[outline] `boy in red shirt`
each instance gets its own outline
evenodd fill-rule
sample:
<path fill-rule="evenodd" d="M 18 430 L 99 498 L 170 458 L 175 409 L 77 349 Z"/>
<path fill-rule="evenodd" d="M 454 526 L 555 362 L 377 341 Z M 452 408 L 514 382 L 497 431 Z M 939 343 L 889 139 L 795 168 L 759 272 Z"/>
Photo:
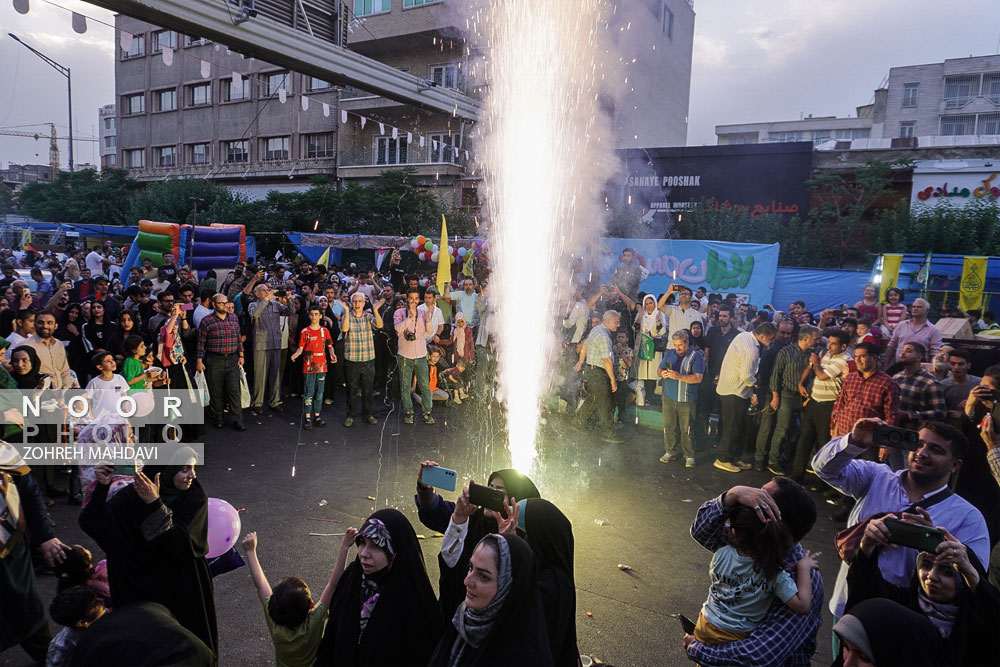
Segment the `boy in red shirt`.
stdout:
<path fill-rule="evenodd" d="M 327 352 L 331 363 L 337 363 L 337 358 L 334 350 L 332 337 L 328 329 L 320 324 L 323 314 L 319 306 L 313 304 L 308 310 L 310 325 L 301 331 L 298 347 L 291 357 L 293 361 L 306 352 L 303 364 L 304 389 L 303 396 L 303 408 L 304 412 L 303 429 L 312 430 L 314 424 L 323 428 L 326 424 L 319 416 L 322 408 L 327 368 Z"/>

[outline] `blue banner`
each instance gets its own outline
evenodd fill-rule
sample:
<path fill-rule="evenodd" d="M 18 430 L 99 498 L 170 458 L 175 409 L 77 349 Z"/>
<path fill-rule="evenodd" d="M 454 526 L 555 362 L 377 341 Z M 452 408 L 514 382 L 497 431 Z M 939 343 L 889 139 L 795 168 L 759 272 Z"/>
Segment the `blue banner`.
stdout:
<path fill-rule="evenodd" d="M 740 302 L 748 302 L 760 307 L 772 301 L 779 254 L 779 244 L 756 244 L 687 240 L 653 239 L 624 239 L 602 238 L 601 242 L 598 271 L 603 283 L 607 284 L 614 270 L 620 263 L 620 255 L 625 248 L 634 248 L 643 274 L 640 290 L 658 295 L 666 292 L 671 283 L 687 285 L 693 290 L 703 286 L 708 293 L 737 294 Z"/>

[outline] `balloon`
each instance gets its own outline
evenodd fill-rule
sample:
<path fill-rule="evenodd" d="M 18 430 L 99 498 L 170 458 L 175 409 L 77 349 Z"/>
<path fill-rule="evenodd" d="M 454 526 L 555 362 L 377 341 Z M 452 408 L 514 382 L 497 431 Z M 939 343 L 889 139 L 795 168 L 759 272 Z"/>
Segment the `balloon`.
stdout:
<path fill-rule="evenodd" d="M 456 261 L 456 258 L 453 254 L 452 256 L 449 256 L 450 261 L 453 265 Z"/>
<path fill-rule="evenodd" d="M 417 238 L 417 243 L 420 245 L 424 245 L 427 240 L 426 236 L 420 235 Z"/>
<path fill-rule="evenodd" d="M 425 246 L 425 248 L 432 253 L 438 250 L 437 246 L 432 242 L 428 242 Z"/>
<path fill-rule="evenodd" d="M 417 239 L 415 238 L 411 240 L 410 245 L 411 247 L 415 249 L 417 248 L 419 244 Z"/>
<path fill-rule="evenodd" d="M 465 257 L 468 252 L 468 249 L 464 247 L 460 247 L 457 251 L 457 254 L 462 257 Z"/>
<path fill-rule="evenodd" d="M 458 256 L 458 248 L 451 247 L 450 249 L 452 256 Z"/>
<path fill-rule="evenodd" d="M 135 400 L 136 406 L 135 417 L 144 417 L 152 413 L 155 407 L 155 402 L 152 392 L 136 392 L 131 398 Z M 128 410 L 127 400 L 123 405 L 123 409 Z"/>
<path fill-rule="evenodd" d="M 208 549 L 207 558 L 214 558 L 224 554 L 236 545 L 241 529 L 241 521 L 238 513 L 232 505 L 224 500 L 216 498 L 208 498 Z"/>
<path fill-rule="evenodd" d="M 439 257 L 439 253 L 435 252 L 431 255 L 431 258 L 430 258 L 432 262 L 438 262 Z"/>
<path fill-rule="evenodd" d="M 486 252 L 489 250 L 489 242 L 487 241 L 482 244 L 482 249 L 485 253 Z"/>
<path fill-rule="evenodd" d="M 420 247 L 418 246 L 413 248 L 413 252 L 417 255 L 419 256 L 420 255 L 422 251 Z"/>
<path fill-rule="evenodd" d="M 426 261 L 430 259 L 431 253 L 427 251 L 425 251 L 420 254 L 420 259 L 424 261 Z"/>

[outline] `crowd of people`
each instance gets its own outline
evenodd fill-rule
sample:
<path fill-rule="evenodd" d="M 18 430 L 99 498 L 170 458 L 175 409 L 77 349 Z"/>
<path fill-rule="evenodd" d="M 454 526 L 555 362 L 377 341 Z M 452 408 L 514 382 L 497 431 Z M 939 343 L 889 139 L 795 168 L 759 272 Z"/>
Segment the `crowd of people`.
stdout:
<path fill-rule="evenodd" d="M 691 532 L 712 553 L 709 594 L 683 643 L 698 664 L 808 664 L 813 656 L 825 598 L 834 617 L 834 660 L 844 665 L 893 664 L 894 655 L 916 656 L 904 664 L 988 665 L 1000 644 L 990 629 L 1000 618 L 1000 364 L 972 376 L 973 352 L 944 343 L 926 301 L 889 288 L 884 304 L 870 285 L 857 303 L 812 315 L 801 300 L 784 310 L 675 283 L 660 295 L 641 292 L 642 272 L 628 248 L 606 285 L 575 269 L 556 322 L 564 346 L 549 378 L 544 408 L 585 433 L 594 419 L 605 442 L 624 444 L 622 425 L 657 407 L 662 414 L 664 463 L 694 467 L 709 459 L 720 472 L 769 471 L 775 477 L 762 488 L 737 486 L 701 506 Z M 429 273 L 407 274 L 396 251 L 383 271 L 316 265 L 307 261 L 240 262 L 222 276 L 177 265 L 168 252 L 155 269 L 148 258 L 122 277 L 121 256 L 103 245 L 62 256 L 0 252 L 0 344 L 5 350 L 0 386 L 21 389 L 118 386 L 125 392 L 208 387 L 207 423 L 245 431 L 246 414 L 297 412 L 300 429 L 325 428 L 324 409 L 343 393 L 343 428 L 379 424 L 374 396 L 400 403 L 405 424 L 435 425 L 435 403 L 461 411 L 463 403 L 493 401 L 494 359 L 488 272 L 483 266 L 438 291 Z M 329 580 L 316 602 L 303 579 L 288 577 L 271 586 L 257 557 L 258 535 L 248 534 L 242 544 L 279 664 L 578 665 L 572 525 L 524 474 L 500 469 L 486 482 L 505 496 L 503 513 L 471 505 L 468 486 L 450 503 L 417 478 L 416 505 L 421 523 L 443 534 L 436 596 L 412 525 L 398 510 L 380 510 L 346 532 Z M 64 488 L 48 466 L 30 470 L 6 444 L 0 455 L 4 508 L 21 507 L 0 521 L 0 585 L 4 620 L 12 600 L 27 611 L 0 630 L 0 650 L 19 643 L 34 659 L 55 664 L 114 664 L 122 643 L 166 638 L 148 664 L 211 664 L 220 658 L 207 540 L 207 495 L 198 482 L 194 455 L 124 476 L 98 465 L 88 480 L 71 470 Z M 817 557 L 800 547 L 819 513 L 811 491 L 824 493 L 848 528 L 836 546 L 843 560 L 832 595 L 827 599 Z M 106 556 L 96 564 L 84 547 L 64 545 L 55 535 L 45 507 L 61 496 L 83 507 L 79 524 Z M 29 546 L 63 576 L 48 616 L 65 628 L 52 638 L 33 572 Z M 895 518 L 940 531 L 941 540 L 926 550 L 897 547 L 891 527 Z M 886 425 L 915 432 L 912 451 L 886 445 Z M 919 643 L 907 643 L 890 616 L 933 631 Z M 962 312 L 975 330 L 995 326 L 992 313 Z M 17 442 L 17 424 L 8 419 L 5 439 Z M 34 436 L 47 443 L 60 436 L 54 428 Z"/>

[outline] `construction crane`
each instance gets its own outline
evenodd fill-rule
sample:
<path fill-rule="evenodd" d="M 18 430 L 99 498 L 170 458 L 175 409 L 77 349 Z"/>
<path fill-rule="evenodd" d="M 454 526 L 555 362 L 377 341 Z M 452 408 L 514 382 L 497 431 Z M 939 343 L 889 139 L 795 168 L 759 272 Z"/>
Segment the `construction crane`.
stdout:
<path fill-rule="evenodd" d="M 60 155 L 57 140 L 69 140 L 69 138 L 57 136 L 56 127 L 54 123 L 42 123 L 36 125 L 47 125 L 50 129 L 49 140 L 50 138 L 49 158 L 49 162 L 53 180 L 60 170 Z M 9 128 L 0 128 L 0 135 L 28 137 L 33 138 L 37 141 L 45 136 L 43 133 L 20 130 Z M 81 141 L 98 142 L 99 138 L 74 136 L 73 141 Z"/>

